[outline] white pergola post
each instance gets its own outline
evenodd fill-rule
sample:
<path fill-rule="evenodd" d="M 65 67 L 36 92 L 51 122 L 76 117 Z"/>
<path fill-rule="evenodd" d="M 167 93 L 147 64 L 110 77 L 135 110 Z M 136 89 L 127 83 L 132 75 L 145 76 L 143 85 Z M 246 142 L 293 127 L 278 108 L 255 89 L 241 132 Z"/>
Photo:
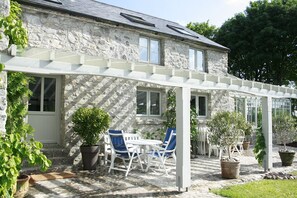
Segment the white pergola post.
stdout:
<path fill-rule="evenodd" d="M 264 169 L 265 171 L 269 171 L 272 167 L 272 98 L 270 97 L 262 97 L 262 126 L 263 134 L 265 138 L 266 149 L 265 150 L 266 154 L 264 157 L 263 166 L 264 164 Z"/>
<path fill-rule="evenodd" d="M 186 191 L 188 191 L 188 186 L 189 188 L 191 184 L 190 155 L 190 99 L 191 93 L 190 88 L 178 87 L 176 90 L 176 119 L 177 137 L 176 154 L 177 158 L 176 169 L 176 185 L 179 191 L 183 188 L 186 188 Z"/>

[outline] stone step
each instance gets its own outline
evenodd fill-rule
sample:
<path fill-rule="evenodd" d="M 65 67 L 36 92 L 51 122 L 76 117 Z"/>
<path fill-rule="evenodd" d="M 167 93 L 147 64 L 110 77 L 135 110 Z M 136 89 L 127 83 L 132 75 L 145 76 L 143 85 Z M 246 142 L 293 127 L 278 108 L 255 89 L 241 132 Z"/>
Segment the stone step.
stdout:
<path fill-rule="evenodd" d="M 51 159 L 52 165 L 46 172 L 59 171 L 72 170 L 73 168 L 73 158 L 69 156 L 69 151 L 61 146 L 57 144 L 44 144 L 44 146 L 42 149 L 43 154 L 45 154 L 50 161 Z M 41 172 L 38 167 L 34 167 L 30 166 L 27 162 L 24 162 L 23 165 L 22 172 L 25 172 L 29 174 L 35 173 L 39 173 Z"/>

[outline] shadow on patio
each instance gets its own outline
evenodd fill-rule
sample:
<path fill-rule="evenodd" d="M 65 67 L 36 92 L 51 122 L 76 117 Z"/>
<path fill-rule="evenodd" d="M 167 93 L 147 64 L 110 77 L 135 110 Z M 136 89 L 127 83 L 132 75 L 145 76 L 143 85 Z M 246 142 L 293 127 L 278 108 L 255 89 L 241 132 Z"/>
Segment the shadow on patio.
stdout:
<path fill-rule="evenodd" d="M 175 168 L 172 160 L 168 160 L 167 165 L 169 169 L 169 176 L 165 175 L 162 170 L 150 171 L 146 173 L 136 170 L 131 171 L 127 178 L 124 177 L 124 173 L 115 171 L 111 174 L 107 173 L 107 167 L 102 167 L 96 171 L 80 171 L 76 173 L 77 177 L 65 179 L 60 179 L 44 181 L 40 181 L 31 186 L 28 197 L 220 197 L 208 192 L 209 189 L 222 187 L 228 185 L 244 183 L 248 181 L 256 180 L 262 178 L 264 174 L 263 168 L 259 167 L 253 155 L 251 150 L 244 151 L 243 155 L 239 156 L 241 163 L 240 174 L 240 178 L 229 180 L 221 178 L 220 171 L 220 165 L 218 157 L 199 156 L 198 158 L 191 160 L 191 169 L 192 185 L 188 192 L 179 193 L 175 184 Z M 281 167 L 280 160 L 277 152 L 278 148 L 273 148 L 273 157 L 274 167 L 272 171 L 278 172 L 296 170 L 297 162 L 295 158 L 295 160 L 292 167 Z"/>

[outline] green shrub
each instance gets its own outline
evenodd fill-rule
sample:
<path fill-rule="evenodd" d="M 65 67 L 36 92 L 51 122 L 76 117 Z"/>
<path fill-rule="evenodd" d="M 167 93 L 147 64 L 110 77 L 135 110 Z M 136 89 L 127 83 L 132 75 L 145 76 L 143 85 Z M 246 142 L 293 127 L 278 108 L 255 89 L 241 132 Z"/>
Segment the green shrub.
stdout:
<path fill-rule="evenodd" d="M 280 115 L 273 118 L 273 133 L 275 134 L 276 138 L 280 143 L 284 145 L 284 149 L 285 151 L 287 150 L 286 145 L 288 143 L 295 141 L 297 137 L 297 131 L 296 124 L 294 118 L 289 115 L 283 114 L 285 115 Z"/>
<path fill-rule="evenodd" d="M 243 136 L 247 123 L 245 119 L 242 115 L 241 113 L 225 111 L 221 111 L 223 112 L 218 112 L 212 119 L 207 122 L 207 126 L 208 126 L 210 131 L 209 135 L 209 139 L 212 144 L 227 148 L 228 154 L 229 159 L 231 159 L 231 147 L 236 144 L 239 138 L 239 136 Z"/>
<path fill-rule="evenodd" d="M 83 140 L 83 144 L 86 145 L 97 145 L 100 138 L 100 134 L 104 133 L 109 127 L 110 123 L 110 118 L 108 114 L 103 110 L 99 108 L 78 108 L 80 109 L 76 110 L 72 117 L 72 121 L 74 124 L 73 129 L 76 134 L 80 136 Z"/>

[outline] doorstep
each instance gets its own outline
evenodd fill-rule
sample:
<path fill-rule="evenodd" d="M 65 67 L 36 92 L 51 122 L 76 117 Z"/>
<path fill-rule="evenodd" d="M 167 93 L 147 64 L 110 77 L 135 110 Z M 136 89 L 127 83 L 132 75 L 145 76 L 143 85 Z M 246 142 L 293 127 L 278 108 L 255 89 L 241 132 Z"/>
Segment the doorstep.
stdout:
<path fill-rule="evenodd" d="M 53 172 L 40 174 L 30 175 L 31 179 L 30 177 L 30 183 L 33 184 L 39 181 L 53 180 L 58 179 L 74 178 L 77 177 L 76 174 L 71 172 L 66 171 L 64 172 Z"/>

